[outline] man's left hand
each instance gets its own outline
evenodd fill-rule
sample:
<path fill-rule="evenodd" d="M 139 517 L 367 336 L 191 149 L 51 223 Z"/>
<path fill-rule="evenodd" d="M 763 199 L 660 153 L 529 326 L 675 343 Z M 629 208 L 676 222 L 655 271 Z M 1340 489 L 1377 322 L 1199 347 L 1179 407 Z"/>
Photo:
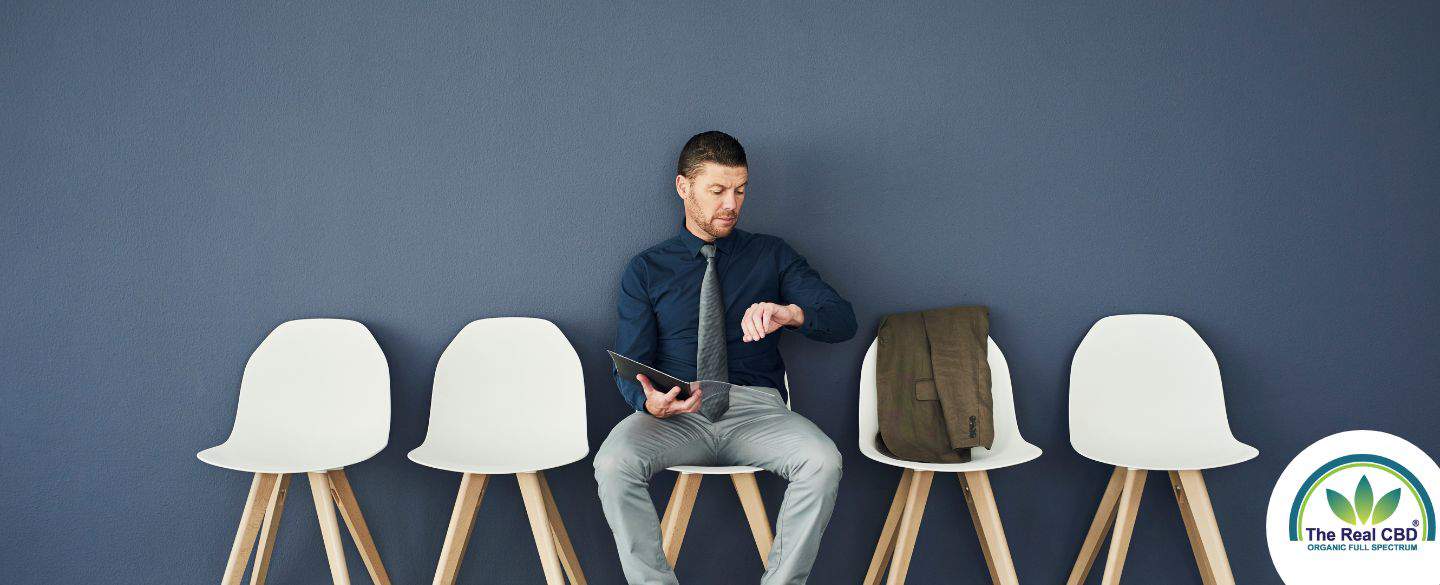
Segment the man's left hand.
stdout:
<path fill-rule="evenodd" d="M 797 304 L 783 305 L 766 302 L 751 304 L 740 322 L 744 333 L 742 338 L 744 342 L 758 341 L 783 326 L 800 326 L 804 321 L 804 312 Z"/>

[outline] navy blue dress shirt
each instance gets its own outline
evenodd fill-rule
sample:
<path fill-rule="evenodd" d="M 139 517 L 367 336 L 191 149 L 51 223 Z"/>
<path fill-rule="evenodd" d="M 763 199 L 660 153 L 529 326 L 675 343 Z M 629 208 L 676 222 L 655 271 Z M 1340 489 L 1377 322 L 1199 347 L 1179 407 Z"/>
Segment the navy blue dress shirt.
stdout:
<path fill-rule="evenodd" d="M 751 304 L 762 302 L 799 305 L 804 313 L 804 323 L 795 330 L 811 339 L 835 344 L 852 338 L 858 329 L 852 307 L 803 258 L 781 238 L 734 229 L 728 237 L 716 240 L 716 267 L 725 308 L 725 329 L 730 383 L 741 385 L 773 387 L 784 393 L 784 365 L 778 349 L 779 330 L 758 341 L 744 342 L 740 321 Z M 632 257 L 620 281 L 616 352 L 688 381 L 695 379 L 700 288 L 707 262 L 699 250 L 705 242 L 682 227 L 680 233 Z M 626 402 L 637 410 L 644 410 L 645 396 L 642 386 L 634 379 L 620 379 L 617 373 L 617 384 Z"/>

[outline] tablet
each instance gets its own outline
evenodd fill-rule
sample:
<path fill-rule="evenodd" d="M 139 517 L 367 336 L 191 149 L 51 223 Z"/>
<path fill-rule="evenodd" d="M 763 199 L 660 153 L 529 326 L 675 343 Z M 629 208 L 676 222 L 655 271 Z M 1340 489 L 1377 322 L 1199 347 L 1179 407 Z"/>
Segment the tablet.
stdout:
<path fill-rule="evenodd" d="M 690 395 L 691 384 L 644 364 L 612 351 L 607 350 L 611 357 L 616 370 L 622 379 L 635 380 L 635 375 L 644 374 L 656 389 L 662 392 L 667 392 L 672 388 L 678 386 L 682 389 L 676 399 L 687 399 Z"/>

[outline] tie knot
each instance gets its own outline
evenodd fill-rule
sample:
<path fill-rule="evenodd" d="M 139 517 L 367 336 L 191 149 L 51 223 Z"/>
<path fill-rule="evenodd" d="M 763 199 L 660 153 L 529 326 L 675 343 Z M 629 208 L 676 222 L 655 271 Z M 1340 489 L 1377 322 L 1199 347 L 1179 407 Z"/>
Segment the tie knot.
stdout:
<path fill-rule="evenodd" d="M 703 245 L 700 249 L 701 254 L 708 259 L 713 259 L 715 255 L 715 245 L 708 243 Z"/>

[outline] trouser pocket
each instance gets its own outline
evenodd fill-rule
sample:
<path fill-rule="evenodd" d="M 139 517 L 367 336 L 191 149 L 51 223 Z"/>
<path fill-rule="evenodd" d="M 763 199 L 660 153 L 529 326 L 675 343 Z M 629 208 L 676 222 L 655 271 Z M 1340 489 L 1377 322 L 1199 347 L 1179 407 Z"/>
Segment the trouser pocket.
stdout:
<path fill-rule="evenodd" d="M 784 400 L 780 393 L 777 389 L 768 387 L 736 386 L 738 388 L 743 388 L 750 392 L 764 395 L 778 403 L 784 406 Z"/>

